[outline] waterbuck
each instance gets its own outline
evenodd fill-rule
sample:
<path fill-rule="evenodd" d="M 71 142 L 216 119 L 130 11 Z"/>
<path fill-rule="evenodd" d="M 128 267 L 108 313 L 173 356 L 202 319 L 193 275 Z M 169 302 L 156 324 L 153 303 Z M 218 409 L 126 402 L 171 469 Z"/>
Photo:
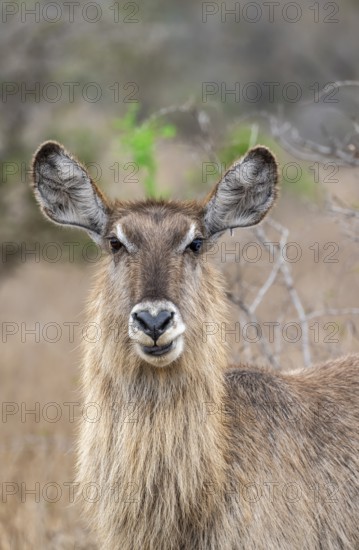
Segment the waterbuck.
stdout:
<path fill-rule="evenodd" d="M 84 505 L 88 519 L 96 531 L 101 550 L 331 550 L 359 548 L 359 406 L 359 357 L 350 356 L 311 368 L 280 372 L 242 365 L 228 368 L 226 346 L 217 333 L 203 338 L 203 328 L 207 322 L 228 322 L 224 281 L 205 256 L 208 245 L 230 228 L 251 226 L 260 222 L 275 202 L 278 174 L 276 159 L 266 147 L 257 146 L 230 168 L 205 200 L 188 202 L 147 200 L 135 202 L 108 201 L 92 181 L 85 168 L 57 142 L 46 142 L 36 151 L 33 164 L 33 190 L 44 214 L 55 223 L 83 228 L 104 251 L 88 306 L 88 321 L 101 328 L 101 338 L 85 343 L 82 377 L 84 402 L 94 404 L 99 412 L 96 421 L 81 421 L 78 449 L 78 482 L 87 489 Z"/>

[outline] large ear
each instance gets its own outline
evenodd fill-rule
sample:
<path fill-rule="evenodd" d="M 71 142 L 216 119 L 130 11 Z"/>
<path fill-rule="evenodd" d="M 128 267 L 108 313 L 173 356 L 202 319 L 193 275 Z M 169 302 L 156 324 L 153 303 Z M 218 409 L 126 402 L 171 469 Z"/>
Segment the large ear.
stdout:
<path fill-rule="evenodd" d="M 277 195 L 278 169 L 277 163 L 272 153 L 265 147 L 259 146 L 250 150 L 242 159 L 238 161 L 227 171 L 222 180 L 218 183 L 205 202 L 204 221 L 208 236 L 233 228 L 251 226 L 260 222 L 271 208 Z"/>
<path fill-rule="evenodd" d="M 86 230 L 95 241 L 100 244 L 104 235 L 108 220 L 109 208 L 106 200 L 91 179 L 85 168 L 64 149 L 58 142 L 48 141 L 41 145 L 34 155 L 32 171 L 34 192 L 42 211 L 49 219 L 58 224 L 76 226 Z"/>

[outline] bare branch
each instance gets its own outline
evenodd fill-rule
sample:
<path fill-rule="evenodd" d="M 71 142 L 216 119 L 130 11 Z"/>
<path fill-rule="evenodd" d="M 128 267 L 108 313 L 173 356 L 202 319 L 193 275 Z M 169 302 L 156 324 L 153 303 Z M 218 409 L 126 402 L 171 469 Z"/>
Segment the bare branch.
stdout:
<path fill-rule="evenodd" d="M 276 262 L 273 267 L 269 276 L 266 281 L 257 293 L 256 297 L 249 308 L 249 313 L 254 313 L 257 308 L 262 301 L 265 295 L 274 282 L 280 269 L 282 264 L 284 261 L 284 257 L 282 253 L 283 247 L 285 246 L 289 232 L 286 228 L 283 228 L 282 238 L 281 236 L 279 251 Z M 260 234 L 261 227 L 257 231 L 257 235 L 261 235 Z"/>
<path fill-rule="evenodd" d="M 227 293 L 227 296 L 232 303 L 238 305 L 241 309 L 247 316 L 251 323 L 253 323 L 259 327 L 258 319 L 255 314 L 250 312 L 248 308 L 244 303 L 244 302 L 236 297 L 231 293 Z M 281 368 L 276 358 L 271 351 L 267 341 L 265 338 L 260 338 L 259 343 L 261 349 L 263 354 L 271 365 L 276 368 Z"/>
<path fill-rule="evenodd" d="M 302 335 L 301 342 L 304 362 L 306 366 L 310 366 L 311 362 L 311 355 L 309 341 L 309 328 L 308 323 L 303 305 L 295 288 L 293 279 L 288 264 L 281 262 L 279 268 L 283 276 L 286 287 L 298 315 L 302 330 Z M 278 223 L 269 218 L 267 223 L 276 228 L 282 235 L 282 240 L 284 235 L 288 234 L 288 230 Z M 263 244 L 268 241 L 268 239 L 262 227 L 256 231 Z M 282 249 L 280 253 L 282 256 Z"/>
<path fill-rule="evenodd" d="M 317 310 L 306 314 L 306 319 L 309 320 L 316 318 L 328 316 L 358 315 L 359 315 L 359 308 L 327 308 L 329 309 Z"/>

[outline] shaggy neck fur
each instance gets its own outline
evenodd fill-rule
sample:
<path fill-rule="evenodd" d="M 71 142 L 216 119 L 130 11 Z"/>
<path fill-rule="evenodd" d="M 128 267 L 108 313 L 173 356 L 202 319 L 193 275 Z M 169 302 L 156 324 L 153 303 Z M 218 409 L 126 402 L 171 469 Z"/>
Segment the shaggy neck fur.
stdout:
<path fill-rule="evenodd" d="M 183 533 L 189 524 L 204 527 L 205 522 L 212 523 L 219 514 L 218 496 L 212 488 L 223 486 L 226 475 L 227 434 L 218 414 L 207 414 L 224 401 L 224 373 L 226 352 L 218 338 L 206 342 L 194 327 L 188 327 L 185 352 L 175 363 L 161 370 L 142 362 L 129 347 L 124 329 L 114 338 L 113 326 L 126 326 L 127 319 L 121 319 L 106 302 L 106 296 L 98 296 L 92 302 L 90 318 L 102 327 L 101 341 L 87 348 L 83 376 L 83 394 L 86 402 L 98 403 L 101 417 L 98 423 L 82 422 L 79 448 L 79 480 L 81 484 L 95 482 L 100 485 L 101 497 L 97 503 L 87 505 L 100 523 L 101 538 L 107 541 L 107 548 L 141 548 L 152 549 L 155 540 L 158 548 L 180 548 Z M 208 320 L 224 318 L 224 302 L 221 295 L 211 293 L 211 302 L 203 307 Z M 197 326 L 204 322 L 205 318 L 196 320 Z"/>

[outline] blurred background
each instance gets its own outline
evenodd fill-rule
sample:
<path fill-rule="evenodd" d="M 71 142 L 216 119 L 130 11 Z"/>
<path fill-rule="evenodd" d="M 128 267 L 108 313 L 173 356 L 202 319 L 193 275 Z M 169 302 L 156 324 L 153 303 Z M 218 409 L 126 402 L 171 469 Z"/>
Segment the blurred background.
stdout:
<path fill-rule="evenodd" d="M 29 188 L 31 156 L 41 142 L 56 138 L 85 164 L 92 176 L 109 197 L 136 199 L 147 195 L 186 199 L 203 197 L 231 163 L 258 142 L 273 148 L 281 165 L 281 195 L 271 217 L 257 229 L 238 230 L 223 237 L 211 254 L 226 278 L 232 321 L 222 334 L 230 343 L 231 361 L 253 362 L 278 368 L 295 368 L 358 350 L 359 274 L 358 227 L 359 188 L 358 51 L 359 6 L 355 0 L 307 2 L 215 2 L 159 0 L 128 2 L 4 2 L 1 7 L 0 199 L 0 225 L 2 260 L 0 265 L 1 343 L 0 364 L 2 415 L 0 446 L 1 472 L 0 549 L 86 549 L 97 548 L 72 498 L 76 420 L 82 413 L 78 392 L 81 341 L 94 337 L 87 333 L 83 313 L 86 295 L 101 254 L 85 235 L 49 224 L 40 213 Z"/>

